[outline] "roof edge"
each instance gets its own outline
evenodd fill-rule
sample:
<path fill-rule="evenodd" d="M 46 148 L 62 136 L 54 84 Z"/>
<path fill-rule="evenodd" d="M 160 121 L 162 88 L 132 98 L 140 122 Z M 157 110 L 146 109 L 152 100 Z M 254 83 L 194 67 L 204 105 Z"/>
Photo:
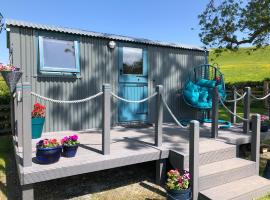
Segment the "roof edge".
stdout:
<path fill-rule="evenodd" d="M 151 40 L 142 38 L 131 37 L 118 35 L 114 34 L 102 33 L 90 31 L 88 31 L 80 29 L 69 28 L 60 26 L 50 25 L 41 24 L 24 21 L 19 20 L 7 19 L 6 22 L 6 26 L 13 26 L 29 28 L 59 32 L 70 34 L 74 34 L 79 35 L 88 36 L 100 38 L 109 39 L 128 42 L 132 42 L 136 43 L 147 44 L 157 46 L 169 47 L 174 48 L 186 49 L 200 51 L 205 51 L 205 49 L 197 46 L 187 45 L 165 42 L 155 40 Z"/>

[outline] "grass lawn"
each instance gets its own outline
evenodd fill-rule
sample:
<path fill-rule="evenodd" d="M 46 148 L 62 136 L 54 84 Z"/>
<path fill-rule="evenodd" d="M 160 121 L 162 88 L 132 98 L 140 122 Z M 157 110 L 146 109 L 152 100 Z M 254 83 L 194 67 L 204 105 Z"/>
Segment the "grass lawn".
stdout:
<path fill-rule="evenodd" d="M 226 83 L 232 83 L 250 81 L 261 81 L 266 78 L 270 78 L 270 47 L 253 51 L 247 51 L 251 48 L 241 48 L 235 52 L 223 52 L 218 58 L 211 50 L 209 57 L 209 62 L 212 64 L 217 63 L 221 70 L 224 74 Z"/>
<path fill-rule="evenodd" d="M 262 101 L 255 101 L 251 103 L 251 113 L 254 113 L 267 115 L 268 111 L 267 108 L 265 108 Z M 230 118 L 231 114 L 220 105 L 219 108 L 219 118 L 222 119 L 229 121 L 230 121 Z M 237 115 L 243 117 L 243 104 L 240 100 L 237 105 Z M 233 103 L 227 103 L 226 105 L 229 109 L 232 104 Z M 237 118 L 237 122 L 241 122 L 242 121 Z"/>

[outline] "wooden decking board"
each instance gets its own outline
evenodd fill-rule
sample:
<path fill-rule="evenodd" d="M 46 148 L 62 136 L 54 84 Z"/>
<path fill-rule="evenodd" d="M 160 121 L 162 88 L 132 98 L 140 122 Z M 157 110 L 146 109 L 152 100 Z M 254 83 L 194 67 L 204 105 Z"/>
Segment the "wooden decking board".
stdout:
<path fill-rule="evenodd" d="M 183 162 L 179 165 L 183 166 L 187 159 L 189 146 L 189 130 L 180 128 L 170 124 L 164 124 L 163 129 L 163 146 L 158 148 L 154 146 L 154 129 L 153 127 L 133 129 L 133 128 L 115 127 L 111 129 L 111 151 L 110 155 L 102 155 L 101 152 L 101 131 L 96 129 L 81 131 L 64 131 L 53 133 L 43 133 L 43 138 L 50 138 L 54 137 L 59 139 L 66 135 L 78 134 L 81 144 L 79 149 L 75 158 L 61 158 L 58 163 L 47 165 L 40 165 L 34 162 L 33 162 L 31 167 L 23 168 L 19 165 L 20 173 L 23 177 L 22 183 L 26 184 L 44 181 L 79 174 L 91 172 L 118 167 L 128 165 L 162 159 L 169 157 L 169 152 L 173 151 L 177 154 L 181 155 L 183 159 L 175 162 Z M 229 130 L 219 130 L 219 138 L 216 140 L 209 139 L 210 134 L 210 130 L 207 126 L 200 129 L 200 154 L 217 151 L 224 150 L 234 147 L 234 145 L 226 144 L 226 142 L 231 143 L 234 141 L 246 142 L 250 140 L 250 136 L 241 134 L 241 129 L 234 129 L 232 134 Z M 35 145 L 38 141 L 38 139 L 32 141 L 32 156 L 35 157 Z M 22 157 L 21 150 L 17 150 L 17 156 Z M 171 158 L 172 159 L 177 159 L 180 157 Z"/>

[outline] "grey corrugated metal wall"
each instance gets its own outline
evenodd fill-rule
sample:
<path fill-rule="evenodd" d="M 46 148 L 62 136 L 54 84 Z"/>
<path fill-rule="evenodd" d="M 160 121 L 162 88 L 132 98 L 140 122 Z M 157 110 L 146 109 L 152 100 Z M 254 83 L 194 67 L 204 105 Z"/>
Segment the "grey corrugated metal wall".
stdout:
<path fill-rule="evenodd" d="M 81 99 L 101 91 L 102 83 L 111 83 L 113 91 L 117 93 L 118 85 L 118 50 L 110 50 L 107 46 L 109 40 L 83 36 L 79 36 L 80 48 L 81 78 L 55 77 L 45 77 L 37 76 L 38 51 L 37 50 L 37 31 L 30 28 L 10 27 L 10 50 L 12 54 L 13 64 L 21 67 L 24 73 L 23 80 L 31 83 L 33 91 L 37 93 L 51 98 L 68 100 Z M 204 63 L 204 52 L 177 48 L 161 47 L 149 45 L 138 45 L 148 48 L 148 56 L 149 94 L 154 92 L 155 85 L 160 84 L 164 85 L 164 89 L 166 100 L 172 109 L 178 117 L 183 113 L 182 116 L 195 115 L 187 110 L 180 97 L 175 94 L 182 87 L 188 76 L 188 71 L 194 66 Z M 100 127 L 101 123 L 101 97 L 90 102 L 74 105 L 55 104 L 39 101 L 47 106 L 46 124 L 44 131 L 51 131 L 68 130 L 72 129 L 77 130 Z M 117 112 L 117 105 L 113 99 L 112 114 L 112 123 L 116 124 L 118 119 Z M 154 115 L 153 109 L 154 101 L 149 102 L 149 121 L 153 123 Z M 171 121 L 171 118 L 165 113 L 164 121 Z M 32 104 L 37 100 L 33 99 Z"/>

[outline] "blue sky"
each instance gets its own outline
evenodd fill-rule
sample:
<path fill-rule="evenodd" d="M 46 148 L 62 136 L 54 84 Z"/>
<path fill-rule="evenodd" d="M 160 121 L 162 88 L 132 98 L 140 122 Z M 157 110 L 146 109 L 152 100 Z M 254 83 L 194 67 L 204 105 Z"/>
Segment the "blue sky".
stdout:
<path fill-rule="evenodd" d="M 131 36 L 163 41 L 202 46 L 198 35 L 199 29 L 197 16 L 201 13 L 209 0 L 191 0 L 187 1 L 175 0 L 93 0 L 78 0 L 74 1 L 54 0 L 39 1 L 35 0 L 5 0 L 7 1 L 0 0 L 0 11 L 6 19 L 17 19 L 27 21 L 52 25 L 56 25 L 93 31 Z M 8 52 L 6 48 L 6 36 L 4 31 L 0 36 L 0 62 L 8 63 Z"/>

